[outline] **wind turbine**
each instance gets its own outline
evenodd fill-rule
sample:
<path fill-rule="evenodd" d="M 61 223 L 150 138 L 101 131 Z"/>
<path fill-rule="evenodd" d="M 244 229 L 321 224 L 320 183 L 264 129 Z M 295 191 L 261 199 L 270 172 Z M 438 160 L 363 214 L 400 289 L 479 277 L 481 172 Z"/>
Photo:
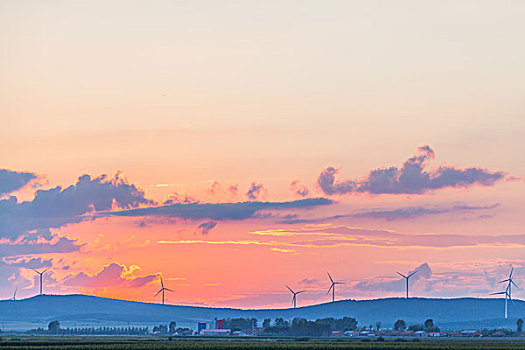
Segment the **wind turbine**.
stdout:
<path fill-rule="evenodd" d="M 300 291 L 296 292 L 295 292 L 288 286 L 286 286 L 291 293 L 293 294 L 292 303 L 294 308 L 296 308 L 296 296 L 301 293 L 305 291 L 305 290 Z"/>
<path fill-rule="evenodd" d="M 12 298 L 10 299 L 14 301 L 16 300 L 17 287 L 16 287 Z"/>
<path fill-rule="evenodd" d="M 409 297 L 409 278 L 413 276 L 416 272 L 417 274 L 417 270 L 406 276 L 398 272 L 396 273 L 398 274 L 404 278 L 405 278 L 406 282 L 406 299 L 410 298 Z"/>
<path fill-rule="evenodd" d="M 165 302 L 165 291 L 175 292 L 173 290 L 166 288 L 165 288 L 163 283 L 162 276 L 160 276 L 161 288 L 155 295 L 156 296 L 160 293 L 162 292 L 162 302 L 163 306 Z"/>
<path fill-rule="evenodd" d="M 335 285 L 338 284 L 344 284 L 344 282 L 342 282 L 334 281 L 329 273 L 327 272 L 329 278 L 331 282 L 331 285 L 327 293 L 328 295 L 332 290 L 332 302 L 336 301 L 335 300 Z"/>
<path fill-rule="evenodd" d="M 39 273 L 40 285 L 40 294 L 38 295 L 42 295 L 43 294 L 42 289 L 42 284 L 43 274 L 49 270 L 50 268 L 50 267 L 41 272 L 37 270 L 32 268 L 32 270 L 36 272 L 38 275 Z"/>
<path fill-rule="evenodd" d="M 511 289 L 512 285 L 519 289 L 512 278 L 514 267 L 511 267 L 511 270 L 508 278 L 499 282 L 499 283 L 503 283 L 508 282 L 507 288 L 508 290 L 508 296 L 510 301 L 511 297 Z"/>
<path fill-rule="evenodd" d="M 512 278 L 512 276 L 514 268 L 512 267 L 508 278 L 499 282 L 499 283 L 503 283 L 508 282 L 507 287 L 506 285 L 505 291 L 501 292 L 491 293 L 491 295 L 499 295 L 504 294 L 505 296 L 505 319 L 507 319 L 508 315 L 508 301 L 512 301 L 511 295 L 512 289 L 512 285 L 519 289 Z"/>

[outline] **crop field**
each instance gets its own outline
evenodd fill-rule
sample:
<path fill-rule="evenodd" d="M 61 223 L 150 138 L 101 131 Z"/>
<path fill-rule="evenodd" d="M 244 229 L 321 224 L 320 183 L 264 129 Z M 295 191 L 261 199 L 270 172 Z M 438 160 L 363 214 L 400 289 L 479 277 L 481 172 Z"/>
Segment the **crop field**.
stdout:
<path fill-rule="evenodd" d="M 136 350 L 143 349 L 168 349 L 207 350 L 217 349 L 222 350 L 238 349 L 255 350 L 286 349 L 308 349 L 312 350 L 331 349 L 335 350 L 342 349 L 356 350 L 365 349 L 387 349 L 398 350 L 433 349 L 437 350 L 454 349 L 525 349 L 525 339 L 424 339 L 420 340 L 406 339 L 386 339 L 382 341 L 371 339 L 309 339 L 305 338 L 289 339 L 273 339 L 259 338 L 255 339 L 229 338 L 182 338 L 174 337 L 170 339 L 158 337 L 118 337 L 112 336 L 60 337 L 38 336 L 8 336 L 0 339 L 0 350 L 43 349 L 49 350 L 122 349 Z"/>

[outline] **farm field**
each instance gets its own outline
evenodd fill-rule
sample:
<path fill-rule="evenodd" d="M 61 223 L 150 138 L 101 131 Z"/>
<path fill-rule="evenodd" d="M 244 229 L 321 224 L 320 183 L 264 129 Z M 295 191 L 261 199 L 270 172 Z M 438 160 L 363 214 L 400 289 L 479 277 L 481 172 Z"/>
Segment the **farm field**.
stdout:
<path fill-rule="evenodd" d="M 0 349 L 5 350 L 35 349 L 62 350 L 107 349 L 127 349 L 131 350 L 148 349 L 177 349 L 200 350 L 222 349 L 226 350 L 233 349 L 267 350 L 274 349 L 335 349 L 390 349 L 397 350 L 433 349 L 437 350 L 446 349 L 525 349 L 525 340 L 521 339 L 424 339 L 420 340 L 408 339 L 386 339 L 382 342 L 372 339 L 308 339 L 304 338 L 290 339 L 271 339 L 263 338 L 255 339 L 179 338 L 173 337 L 171 340 L 167 338 L 137 337 L 106 337 L 102 336 L 94 337 L 58 337 L 36 336 L 7 336 L 0 339 Z"/>

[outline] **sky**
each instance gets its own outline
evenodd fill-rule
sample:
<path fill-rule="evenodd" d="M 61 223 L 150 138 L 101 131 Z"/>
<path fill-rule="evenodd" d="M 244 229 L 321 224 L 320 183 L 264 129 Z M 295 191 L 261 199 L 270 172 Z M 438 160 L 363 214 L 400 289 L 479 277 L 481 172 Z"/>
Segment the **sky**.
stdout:
<path fill-rule="evenodd" d="M 524 1 L 231 1 L 0 1 L 0 299 L 32 297 L 38 293 L 38 277 L 32 269 L 44 270 L 44 294 L 76 293 L 159 303 L 160 275 L 171 292 L 166 294 L 166 303 L 173 304 L 250 308 L 290 307 L 292 294 L 285 287 L 306 291 L 298 296 L 298 307 L 330 301 L 328 271 L 337 282 L 336 299 L 364 299 L 405 296 L 404 283 L 397 274 L 418 271 L 411 280 L 410 295 L 422 297 L 487 297 L 501 290 L 512 266 L 517 286 L 525 286 L 525 156 L 525 58 Z M 512 291 L 515 298 L 525 298 L 523 288 Z"/>

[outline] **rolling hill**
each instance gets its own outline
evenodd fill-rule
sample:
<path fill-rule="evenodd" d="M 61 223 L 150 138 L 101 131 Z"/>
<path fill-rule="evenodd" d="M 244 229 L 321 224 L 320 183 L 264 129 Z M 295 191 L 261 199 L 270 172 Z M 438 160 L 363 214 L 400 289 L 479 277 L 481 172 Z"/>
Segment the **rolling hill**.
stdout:
<path fill-rule="evenodd" d="M 369 325 L 381 321 L 384 327 L 390 327 L 399 318 L 404 319 L 408 324 L 423 323 L 425 319 L 431 318 L 443 329 L 495 328 L 500 327 L 515 328 L 517 318 L 525 316 L 525 301 L 515 300 L 510 306 L 510 315 L 508 320 L 503 319 L 503 299 L 460 298 L 446 299 L 412 298 L 408 299 L 394 298 L 367 300 L 345 300 L 291 309 L 238 309 L 166 305 L 119 300 L 83 295 L 44 295 L 15 301 L 10 300 L 0 301 L 0 324 L 3 328 L 20 330 L 47 326 L 51 320 L 59 320 L 63 326 L 123 326 L 130 325 L 151 326 L 176 321 L 179 326 L 195 328 L 198 321 L 210 321 L 214 318 L 233 318 L 242 317 L 257 318 L 260 325 L 263 319 L 281 317 L 285 319 L 300 317 L 310 319 L 347 316 L 356 318 L 360 325 Z"/>

